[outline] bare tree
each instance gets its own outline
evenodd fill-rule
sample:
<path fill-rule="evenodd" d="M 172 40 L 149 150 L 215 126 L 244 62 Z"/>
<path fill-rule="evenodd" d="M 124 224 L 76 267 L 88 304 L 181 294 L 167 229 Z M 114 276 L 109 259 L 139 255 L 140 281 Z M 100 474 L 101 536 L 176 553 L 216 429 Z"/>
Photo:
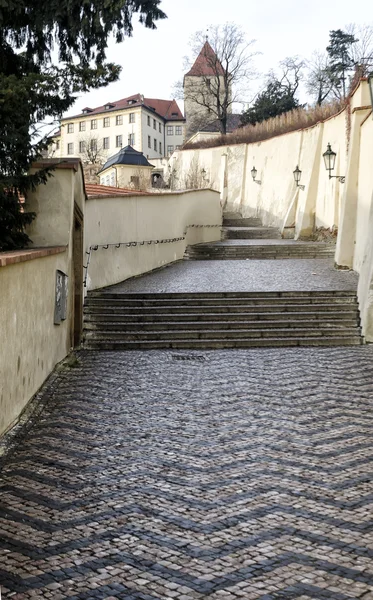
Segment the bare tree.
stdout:
<path fill-rule="evenodd" d="M 218 120 L 221 133 L 226 134 L 228 116 L 232 111 L 232 107 L 234 103 L 242 102 L 250 81 L 254 77 L 253 58 L 259 53 L 252 50 L 255 40 L 247 41 L 242 28 L 233 23 L 209 27 L 208 38 L 203 31 L 197 32 L 192 39 L 191 45 L 192 51 L 191 56 L 188 60 L 189 66 L 193 65 L 191 72 L 184 77 L 184 94 L 189 135 L 195 131 L 203 124 L 205 125 L 214 120 Z M 183 87 L 180 82 L 176 87 L 180 94 Z"/>
<path fill-rule="evenodd" d="M 308 70 L 306 82 L 306 87 L 307 91 L 316 102 L 317 106 L 321 106 L 322 104 L 332 92 L 334 83 L 330 71 L 328 57 L 326 53 L 315 51 L 309 61 L 307 61 L 307 70 Z"/>
<path fill-rule="evenodd" d="M 93 164 L 102 165 L 106 161 L 107 155 L 107 149 L 104 148 L 104 144 L 103 139 L 100 139 L 99 136 L 92 133 L 80 137 L 79 142 L 79 153 L 84 164 Z"/>
<path fill-rule="evenodd" d="M 294 97 L 304 76 L 305 61 L 297 55 L 292 57 L 288 57 L 281 61 L 280 60 L 279 66 L 280 70 L 278 75 L 275 75 L 275 79 L 280 82 L 281 86 L 286 92 L 290 96 Z"/>
<path fill-rule="evenodd" d="M 373 24 L 367 24 L 359 25 L 357 24 L 350 24 L 345 28 L 347 34 L 354 36 L 357 41 L 352 45 L 350 53 L 353 63 L 363 78 L 365 76 L 373 69 Z"/>

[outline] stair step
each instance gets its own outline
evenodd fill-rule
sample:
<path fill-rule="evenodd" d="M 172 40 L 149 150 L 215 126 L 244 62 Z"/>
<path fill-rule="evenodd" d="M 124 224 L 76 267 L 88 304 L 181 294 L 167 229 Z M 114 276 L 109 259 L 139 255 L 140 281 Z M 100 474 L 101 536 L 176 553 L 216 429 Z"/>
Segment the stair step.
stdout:
<path fill-rule="evenodd" d="M 85 323 L 92 323 L 102 322 L 111 323 L 132 323 L 195 322 L 201 323 L 206 322 L 219 323 L 222 319 L 226 322 L 236 323 L 238 321 L 247 321 L 254 322 L 263 323 L 264 327 L 267 321 L 286 321 L 290 320 L 297 321 L 305 319 L 324 322 L 331 319 L 352 320 L 358 323 L 358 310 L 346 312 L 304 313 L 287 312 L 279 313 L 246 313 L 203 314 L 171 314 L 139 315 L 131 313 L 110 313 L 112 314 L 102 313 L 85 316 Z"/>
<path fill-rule="evenodd" d="M 136 307 L 140 308 L 145 307 L 177 307 L 186 306 L 190 307 L 197 306 L 213 306 L 218 302 L 220 306 L 244 306 L 251 305 L 258 306 L 278 304 L 287 304 L 312 305 L 327 304 L 329 300 L 328 296 L 320 296 L 314 297 L 310 296 L 287 298 L 267 298 L 263 297 L 235 298 L 224 297 L 216 298 L 175 299 L 169 298 L 165 299 L 154 297 L 147 299 L 134 299 L 127 297 L 121 298 L 120 296 L 112 298 L 108 298 L 102 297 L 88 298 L 86 305 L 87 307 L 96 306 L 107 306 Z M 356 304 L 356 297 L 353 296 L 349 297 L 337 297 L 333 298 L 333 304 Z"/>
<path fill-rule="evenodd" d="M 220 320 L 202 321 L 170 321 L 172 320 L 131 322 L 123 321 L 87 321 L 85 324 L 85 330 L 98 332 L 105 331 L 114 331 L 132 333 L 139 331 L 167 331 L 177 327 L 178 330 L 216 330 L 231 330 L 248 329 L 252 330 L 273 329 L 292 329 L 296 328 L 305 329 L 314 329 L 318 328 L 327 329 L 344 329 L 357 327 L 356 319 L 338 319 L 320 320 L 316 319 L 310 320 L 293 319 L 291 316 L 291 320 L 270 320 L 266 321 L 260 320 L 224 321 Z"/>
<path fill-rule="evenodd" d="M 280 239 L 281 237 L 280 231 L 276 228 L 266 227 L 226 227 L 226 226 L 222 228 L 223 237 L 227 239 Z"/>
<path fill-rule="evenodd" d="M 123 332 L 117 331 L 105 332 L 87 331 L 85 334 L 85 339 L 92 339 L 105 342 L 111 340 L 118 341 L 163 340 L 170 340 L 177 339 L 181 340 L 202 339 L 218 339 L 220 340 L 231 339 L 271 338 L 284 337 L 290 338 L 294 337 L 298 338 L 321 337 L 335 337 L 336 333 L 333 329 L 322 328 L 318 329 L 293 328 L 280 329 L 240 330 L 242 329 L 227 330 L 207 330 L 203 329 L 193 330 L 171 330 L 152 332 L 139 330 L 135 332 Z M 357 327 L 350 327 L 338 331 L 338 336 L 342 337 L 349 336 L 359 335 L 360 331 Z"/>
<path fill-rule="evenodd" d="M 86 348 L 92 350 L 107 350 L 111 351 L 134 350 L 177 349 L 195 349 L 199 350 L 218 349 L 274 347 L 311 346 L 343 346 L 360 345 L 362 341 L 359 335 L 351 336 L 340 336 L 336 335 L 335 337 L 303 338 L 259 338 L 232 340 L 177 340 L 169 341 L 165 340 L 159 341 L 128 342 L 116 341 L 105 342 L 91 341 L 85 345 Z"/>
<path fill-rule="evenodd" d="M 261 227 L 262 225 L 261 219 L 256 217 L 251 217 L 249 218 L 224 218 L 223 221 L 223 226 L 226 227 Z"/>
<path fill-rule="evenodd" d="M 161 314 L 166 316 L 168 314 L 200 314 L 213 312 L 214 313 L 239 313 L 243 314 L 247 313 L 268 312 L 312 312 L 309 305 L 282 303 L 274 303 L 267 305 L 248 305 L 250 304 L 236 306 L 230 305 L 188 306 L 171 306 L 169 305 L 157 307 L 144 306 L 136 307 L 136 314 L 141 315 Z M 134 311 L 126 313 L 124 307 L 119 307 L 110 305 L 100 306 L 87 306 L 84 310 L 85 314 L 95 314 L 104 312 L 108 314 L 112 313 L 133 315 Z M 348 311 L 358 307 L 353 304 L 339 304 L 338 306 L 333 304 L 320 304 L 317 305 L 317 309 L 323 312 L 338 312 L 339 310 Z"/>
<path fill-rule="evenodd" d="M 123 292 L 110 291 L 108 287 L 105 291 L 99 290 L 90 291 L 86 301 L 92 298 L 122 298 L 146 300 L 153 299 L 158 300 L 169 299 L 174 300 L 195 299 L 226 298 L 234 299 L 235 298 L 255 299 L 268 298 L 284 298 L 288 299 L 299 298 L 308 298 L 325 297 L 329 298 L 342 297 L 352 297 L 356 299 L 356 290 L 338 290 L 294 291 L 253 291 L 249 292 L 245 291 L 225 292 L 164 292 L 155 294 L 152 292 L 131 292 L 127 293 Z"/>

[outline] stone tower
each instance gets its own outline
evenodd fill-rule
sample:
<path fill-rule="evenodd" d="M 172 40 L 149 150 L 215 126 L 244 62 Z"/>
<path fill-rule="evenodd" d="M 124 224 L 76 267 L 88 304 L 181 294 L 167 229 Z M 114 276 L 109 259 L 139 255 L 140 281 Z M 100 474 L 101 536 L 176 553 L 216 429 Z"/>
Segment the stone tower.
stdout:
<path fill-rule="evenodd" d="M 186 120 L 186 140 L 202 127 L 210 123 L 218 118 L 217 111 L 217 101 L 220 93 L 222 99 L 225 93 L 224 72 L 223 67 L 215 52 L 207 40 L 206 41 L 199 54 L 190 70 L 185 74 L 183 83 L 184 91 L 184 109 Z M 228 94 L 231 95 L 231 89 Z"/>

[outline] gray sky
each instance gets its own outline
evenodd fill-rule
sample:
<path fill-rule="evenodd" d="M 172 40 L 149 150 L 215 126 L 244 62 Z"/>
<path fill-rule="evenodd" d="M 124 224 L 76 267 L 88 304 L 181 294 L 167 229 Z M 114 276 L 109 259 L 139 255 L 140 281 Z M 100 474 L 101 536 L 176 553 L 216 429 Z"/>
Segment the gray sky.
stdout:
<path fill-rule="evenodd" d="M 190 37 L 195 31 L 207 28 L 210 23 L 216 25 L 230 21 L 242 26 L 249 39 L 256 39 L 255 49 L 263 54 L 255 59 L 255 67 L 263 73 L 276 66 L 279 61 L 288 56 L 299 55 L 307 59 L 314 50 L 324 50 L 327 44 L 330 30 L 344 27 L 350 23 L 373 23 L 373 6 L 371 0 L 361 0 L 355 5 L 349 0 L 334 2 L 315 0 L 306 3 L 301 0 L 267 0 L 261 1 L 233 0 L 162 0 L 161 7 L 168 16 L 166 20 L 159 22 L 157 29 L 153 31 L 135 23 L 133 38 L 127 38 L 121 45 L 110 42 L 107 59 L 123 65 L 120 81 L 80 97 L 68 114 L 75 114 L 86 106 L 94 107 L 138 93 L 155 98 L 172 98 L 173 84 L 183 76 L 183 57 L 188 54 L 188 44 Z M 258 84 L 253 82 L 253 94 Z"/>

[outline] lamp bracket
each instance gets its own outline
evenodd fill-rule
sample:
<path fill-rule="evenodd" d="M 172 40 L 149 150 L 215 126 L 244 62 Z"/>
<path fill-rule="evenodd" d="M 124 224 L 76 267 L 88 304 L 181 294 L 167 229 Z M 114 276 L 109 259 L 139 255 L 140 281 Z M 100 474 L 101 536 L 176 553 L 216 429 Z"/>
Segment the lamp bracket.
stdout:
<path fill-rule="evenodd" d="M 338 179 L 340 183 L 345 183 L 345 176 L 334 176 L 329 174 L 329 179 L 332 178 L 336 178 Z"/>

